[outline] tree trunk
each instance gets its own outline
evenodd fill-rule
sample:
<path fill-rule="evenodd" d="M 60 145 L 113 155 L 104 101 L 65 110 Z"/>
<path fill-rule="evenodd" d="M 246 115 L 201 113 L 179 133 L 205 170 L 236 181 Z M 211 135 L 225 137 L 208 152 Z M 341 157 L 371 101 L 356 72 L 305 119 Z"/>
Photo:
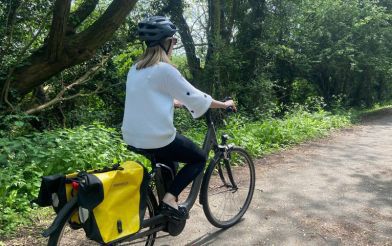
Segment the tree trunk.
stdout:
<path fill-rule="evenodd" d="M 222 8 L 221 13 L 221 34 L 223 41 L 225 45 L 229 45 L 233 35 L 233 30 L 234 22 L 238 17 L 239 3 L 240 5 L 239 0 L 233 0 L 229 1 L 224 1 L 225 8 Z"/>
<path fill-rule="evenodd" d="M 200 63 L 200 59 L 196 55 L 195 45 L 188 25 L 183 15 L 184 5 L 182 0 L 170 0 L 166 9 L 167 9 L 171 17 L 173 22 L 177 25 L 179 29 L 179 33 L 186 52 L 187 61 L 192 76 L 192 80 L 197 83 L 199 82 L 201 71 Z"/>
<path fill-rule="evenodd" d="M 206 72 L 204 80 L 204 87 L 210 94 L 214 94 L 219 83 L 219 78 L 220 70 L 218 64 L 218 53 L 219 47 L 221 40 L 221 4 L 220 0 L 208 0 L 209 17 L 209 21 L 208 28 L 207 32 L 208 46 L 206 57 Z"/>
<path fill-rule="evenodd" d="M 49 34 L 48 49 L 47 47 L 48 58 L 49 62 L 53 62 L 57 60 L 61 57 L 63 50 L 64 40 L 69 12 L 70 12 L 71 0 L 57 0 L 55 3 L 52 23 L 51 28 Z"/>

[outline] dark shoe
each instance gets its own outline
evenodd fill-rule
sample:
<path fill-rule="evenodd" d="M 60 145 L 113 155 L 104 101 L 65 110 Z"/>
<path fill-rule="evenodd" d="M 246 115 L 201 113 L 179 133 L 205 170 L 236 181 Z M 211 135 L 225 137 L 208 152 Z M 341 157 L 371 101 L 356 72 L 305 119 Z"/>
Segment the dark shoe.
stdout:
<path fill-rule="evenodd" d="M 185 208 L 181 207 L 179 207 L 179 210 L 178 210 L 163 202 L 162 202 L 159 207 L 159 213 L 160 213 L 170 218 L 177 220 L 186 220 L 188 216 L 188 215 Z"/>
<path fill-rule="evenodd" d="M 182 211 L 185 215 L 186 213 L 186 219 L 189 219 L 189 214 L 187 210 L 184 206 L 179 206 L 179 210 Z"/>

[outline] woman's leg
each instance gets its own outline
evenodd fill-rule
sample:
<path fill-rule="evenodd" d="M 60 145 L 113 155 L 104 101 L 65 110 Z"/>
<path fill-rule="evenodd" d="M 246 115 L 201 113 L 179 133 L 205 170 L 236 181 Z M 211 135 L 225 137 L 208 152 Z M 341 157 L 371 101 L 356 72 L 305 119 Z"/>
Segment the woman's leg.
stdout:
<path fill-rule="evenodd" d="M 168 145 L 162 148 L 154 150 L 155 157 L 157 162 L 168 163 L 169 165 L 174 162 L 181 162 L 186 164 L 178 173 L 175 177 L 173 182 L 168 192 L 176 198 L 185 188 L 188 185 L 196 178 L 199 173 L 203 171 L 206 161 L 206 153 L 202 150 L 194 143 L 189 139 L 177 133 L 176 137 L 174 141 Z"/>

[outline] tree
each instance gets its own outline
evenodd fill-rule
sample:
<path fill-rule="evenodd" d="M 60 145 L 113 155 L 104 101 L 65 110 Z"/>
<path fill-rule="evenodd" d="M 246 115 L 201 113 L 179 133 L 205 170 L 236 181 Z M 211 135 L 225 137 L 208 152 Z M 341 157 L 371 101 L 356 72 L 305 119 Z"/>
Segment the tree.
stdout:
<path fill-rule="evenodd" d="M 81 3 L 75 12 L 70 13 L 71 0 L 56 0 L 53 6 L 52 17 L 52 22 L 47 37 L 42 45 L 29 56 L 23 59 L 17 59 L 15 63 L 10 66 L 7 75 L 0 79 L 1 97 L 2 107 L 6 102 L 10 108 L 13 102 L 8 100 L 10 91 L 14 100 L 19 96 L 24 96 L 53 76 L 67 68 L 74 66 L 93 57 L 96 50 L 111 38 L 113 34 L 124 21 L 127 16 L 133 8 L 137 0 L 113 0 L 104 13 L 93 23 L 82 31 L 78 32 L 78 28 L 89 16 L 94 10 L 99 0 L 86 0 Z M 20 5 L 9 5 L 9 15 L 14 15 L 20 6 Z M 31 42 L 21 51 L 23 53 L 30 48 Z M 12 20 L 8 24 L 12 26 Z"/>
<path fill-rule="evenodd" d="M 365 105 L 370 107 L 375 101 L 386 100 L 385 95 L 390 93 L 391 74 L 390 69 L 392 64 L 391 55 L 391 46 L 390 42 L 392 30 L 390 23 L 391 15 L 383 8 L 371 1 L 351 1 L 303 1 L 300 7 L 301 11 L 294 17 L 298 27 L 293 30 L 292 43 L 296 52 L 302 54 L 300 63 L 305 64 L 306 70 L 302 73 L 306 79 L 315 84 L 324 98 L 329 102 L 333 100 L 334 95 L 345 95 L 349 104 L 353 106 Z"/>
<path fill-rule="evenodd" d="M 229 46 L 231 41 L 232 41 L 234 24 L 237 16 L 236 14 L 240 2 L 239 0 L 223 1 L 207 1 L 207 25 L 204 31 L 207 35 L 207 44 L 201 44 L 207 46 L 207 51 L 205 57 L 198 57 L 196 53 L 196 46 L 191 34 L 189 26 L 184 16 L 184 10 L 185 6 L 184 1 L 176 0 L 167 0 L 161 10 L 162 14 L 169 14 L 172 20 L 179 28 L 179 33 L 184 46 L 189 67 L 192 76 L 192 80 L 202 89 L 212 94 L 216 93 L 218 90 L 220 78 L 220 67 L 218 63 L 219 55 L 225 52 L 224 48 Z M 205 4 L 204 2 L 201 3 L 194 3 L 200 5 Z M 200 63 L 204 60 L 204 66 Z"/>

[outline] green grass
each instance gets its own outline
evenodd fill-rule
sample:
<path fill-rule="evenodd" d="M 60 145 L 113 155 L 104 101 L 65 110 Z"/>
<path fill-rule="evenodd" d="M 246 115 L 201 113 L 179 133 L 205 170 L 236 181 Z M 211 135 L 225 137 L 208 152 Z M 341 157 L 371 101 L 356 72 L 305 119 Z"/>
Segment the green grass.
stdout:
<path fill-rule="evenodd" d="M 238 119 L 230 120 L 226 127 L 220 131 L 228 133 L 232 138 L 232 142 L 247 149 L 254 157 L 259 157 L 265 154 L 280 150 L 299 143 L 309 140 L 327 135 L 329 131 L 333 129 L 345 127 L 351 125 L 351 119 L 350 114 L 342 115 L 333 115 L 330 113 L 322 110 L 312 113 L 306 111 L 301 110 L 287 114 L 283 119 L 271 119 L 260 122 L 246 122 L 246 119 Z"/>

